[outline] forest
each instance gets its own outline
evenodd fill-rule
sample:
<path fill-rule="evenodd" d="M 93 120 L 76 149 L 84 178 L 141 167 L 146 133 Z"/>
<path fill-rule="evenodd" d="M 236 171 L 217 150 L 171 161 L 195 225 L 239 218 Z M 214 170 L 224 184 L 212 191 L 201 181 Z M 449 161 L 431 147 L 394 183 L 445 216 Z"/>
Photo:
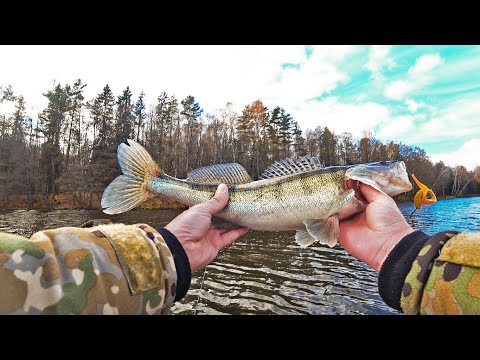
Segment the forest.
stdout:
<path fill-rule="evenodd" d="M 142 144 L 167 174 L 183 179 L 190 169 L 217 163 L 238 162 L 256 179 L 274 161 L 286 158 L 308 155 L 317 157 L 324 166 L 345 165 L 386 160 L 404 160 L 409 173 L 414 173 L 420 181 L 430 186 L 439 198 L 475 195 L 480 194 L 480 165 L 470 172 L 463 166 L 450 167 L 441 162 L 433 163 L 422 148 L 392 141 L 387 143 L 378 140 L 368 131 L 360 138 L 355 138 L 349 133 L 337 134 L 322 125 L 322 119 L 317 119 L 318 127 L 302 130 L 296 120 L 281 105 L 269 110 L 259 99 L 246 104 L 242 113 L 236 113 L 230 102 L 216 114 L 205 113 L 193 95 L 179 100 L 174 95 L 161 92 L 155 104 L 146 104 L 144 92 L 134 96 L 129 86 L 116 96 L 107 84 L 93 100 L 84 98 L 84 89 L 87 85 L 79 79 L 72 84 L 55 83 L 44 94 L 49 105 L 34 117 L 27 113 L 25 99 L 9 85 L 0 86 L 0 107 L 11 110 L 0 114 L 0 208 L 56 208 L 60 198 L 67 199 L 68 208 L 98 208 L 103 190 L 120 172 L 116 158 L 116 147 L 127 139 L 134 139 Z M 417 188 L 399 199 L 412 199 Z"/>

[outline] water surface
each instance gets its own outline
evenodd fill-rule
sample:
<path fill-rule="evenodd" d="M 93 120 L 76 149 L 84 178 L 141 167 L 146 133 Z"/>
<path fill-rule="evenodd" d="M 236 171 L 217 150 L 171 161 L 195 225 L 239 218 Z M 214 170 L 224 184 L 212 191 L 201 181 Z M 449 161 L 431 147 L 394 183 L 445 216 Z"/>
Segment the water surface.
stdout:
<path fill-rule="evenodd" d="M 191 287 L 186 297 L 172 308 L 174 314 L 399 314 L 384 304 L 377 292 L 377 274 L 366 265 L 347 254 L 339 245 L 332 249 L 320 245 L 301 250 L 294 242 L 294 232 L 265 232 L 251 231 L 230 247 L 223 249 L 215 261 L 204 270 L 194 274 Z M 180 212 L 173 210 L 134 210 L 121 215 L 108 216 L 100 211 L 74 210 L 58 210 L 45 212 L 33 210 L 0 211 L 0 231 L 16 233 L 26 236 L 43 229 L 65 226 L 77 226 L 90 219 L 109 218 L 115 222 L 123 222 L 127 224 L 143 222 L 155 226 L 164 226 Z M 431 234 L 443 230 L 480 231 L 480 197 L 442 200 L 431 206 L 417 211 L 408 221 L 413 227 Z M 398 206 L 406 218 L 414 210 L 413 203 L 403 203 Z"/>

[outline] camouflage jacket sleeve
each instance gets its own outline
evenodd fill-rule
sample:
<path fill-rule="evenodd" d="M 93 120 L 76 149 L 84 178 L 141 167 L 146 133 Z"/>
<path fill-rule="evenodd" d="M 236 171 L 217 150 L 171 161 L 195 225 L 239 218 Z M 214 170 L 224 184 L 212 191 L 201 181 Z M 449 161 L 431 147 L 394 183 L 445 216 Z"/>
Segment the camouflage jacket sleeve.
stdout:
<path fill-rule="evenodd" d="M 430 236 L 420 231 L 416 231 L 402 239 L 387 257 L 380 271 L 379 278 L 379 290 L 382 297 L 388 305 L 407 314 L 480 314 L 480 233 L 473 233 L 443 232 Z"/>
<path fill-rule="evenodd" d="M 191 273 L 185 252 L 174 236 L 165 229 L 156 230 L 145 224 L 128 225 L 118 224 L 111 224 L 85 228 L 67 227 L 37 232 L 29 239 L 17 235 L 0 233 L 0 314 L 168 314 L 172 303 L 187 292 L 184 286 L 189 286 Z M 182 283 L 182 290 L 177 286 Z"/>

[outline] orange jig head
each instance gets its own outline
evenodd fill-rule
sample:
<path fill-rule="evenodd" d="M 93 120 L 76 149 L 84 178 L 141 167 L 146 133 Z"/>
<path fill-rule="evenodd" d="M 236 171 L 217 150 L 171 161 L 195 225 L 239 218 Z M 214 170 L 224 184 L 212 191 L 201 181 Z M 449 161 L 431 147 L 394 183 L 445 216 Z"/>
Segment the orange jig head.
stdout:
<path fill-rule="evenodd" d="M 431 205 L 437 201 L 436 196 L 432 190 L 427 187 L 427 186 L 418 181 L 418 180 L 413 173 L 411 175 L 413 179 L 420 189 L 416 194 L 414 197 L 414 203 L 417 210 L 421 208 L 422 204 L 424 206 L 429 206 Z"/>

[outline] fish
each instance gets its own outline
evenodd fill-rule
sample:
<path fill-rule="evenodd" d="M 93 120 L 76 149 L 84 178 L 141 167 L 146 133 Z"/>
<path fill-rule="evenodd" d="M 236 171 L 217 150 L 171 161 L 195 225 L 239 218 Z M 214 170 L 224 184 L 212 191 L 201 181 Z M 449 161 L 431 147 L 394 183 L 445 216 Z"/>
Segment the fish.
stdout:
<path fill-rule="evenodd" d="M 304 248 L 318 242 L 332 247 L 336 245 L 339 237 L 339 222 L 364 210 L 367 202 L 362 199 L 358 190 L 348 188 L 347 181 L 357 181 L 369 185 L 390 196 L 394 196 L 412 189 L 404 162 L 394 160 L 344 166 L 322 167 L 318 158 L 308 156 L 278 161 L 265 170 L 258 180 L 253 181 L 247 171 L 239 163 L 217 164 L 195 169 L 189 172 L 186 179 L 179 179 L 166 174 L 139 143 L 128 139 L 128 145 L 122 142 L 117 149 L 117 158 L 123 174 L 118 176 L 106 187 L 101 200 L 103 211 L 108 214 L 118 214 L 132 209 L 151 197 L 156 196 L 174 200 L 190 207 L 209 200 L 214 194 L 220 182 L 227 184 L 229 191 L 229 200 L 224 209 L 215 215 L 218 221 L 261 231 L 286 231 L 295 230 L 295 241 L 300 247 Z"/>

